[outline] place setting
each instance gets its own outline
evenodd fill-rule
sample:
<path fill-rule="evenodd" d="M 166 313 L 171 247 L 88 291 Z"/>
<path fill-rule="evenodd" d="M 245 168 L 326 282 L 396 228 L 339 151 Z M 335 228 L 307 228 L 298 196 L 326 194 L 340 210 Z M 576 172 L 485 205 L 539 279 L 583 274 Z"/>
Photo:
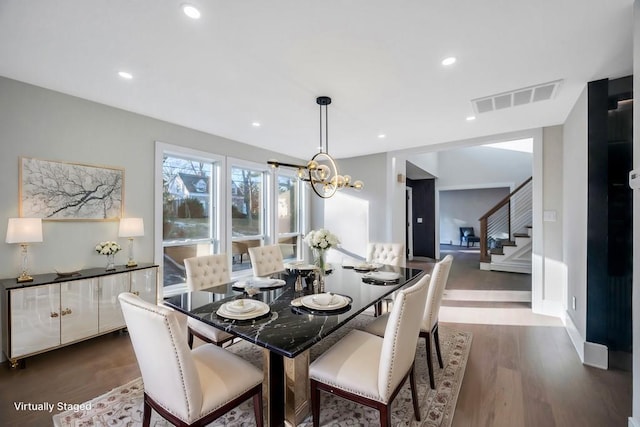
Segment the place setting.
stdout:
<path fill-rule="evenodd" d="M 252 320 L 266 316 L 270 313 L 270 306 L 264 302 L 248 298 L 241 298 L 223 303 L 216 312 L 216 315 L 221 318 L 227 320 L 237 320 L 241 321 L 248 320 Z"/>
<path fill-rule="evenodd" d="M 282 279 L 273 278 L 269 277 L 259 277 L 255 276 L 250 278 L 243 280 L 238 281 L 232 284 L 232 288 L 236 290 L 249 291 L 247 290 L 254 289 L 262 290 L 269 289 L 274 289 L 279 288 L 285 285 L 286 281 Z"/>
<path fill-rule="evenodd" d="M 363 274 L 362 281 L 366 283 L 378 285 L 394 284 L 398 283 L 401 276 L 400 273 L 387 271 L 371 271 Z"/>
<path fill-rule="evenodd" d="M 325 292 L 325 293 L 313 294 L 302 296 L 291 301 L 292 308 L 313 314 L 321 314 L 325 315 L 334 314 L 339 314 L 349 310 L 352 298 L 348 296 L 329 292 Z"/>

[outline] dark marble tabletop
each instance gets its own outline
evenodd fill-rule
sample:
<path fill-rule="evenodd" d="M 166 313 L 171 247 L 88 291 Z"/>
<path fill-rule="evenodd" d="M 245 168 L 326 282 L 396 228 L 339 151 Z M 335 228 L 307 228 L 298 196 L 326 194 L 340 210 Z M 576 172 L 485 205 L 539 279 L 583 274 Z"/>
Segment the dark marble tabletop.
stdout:
<path fill-rule="evenodd" d="M 262 290 L 252 297 L 270 305 L 270 313 L 260 318 L 249 320 L 227 320 L 219 317 L 216 312 L 223 303 L 239 298 L 250 297 L 241 290 L 236 290 L 229 284 L 201 291 L 191 292 L 173 296 L 165 299 L 165 304 L 200 320 L 289 358 L 294 357 L 333 332 L 360 313 L 398 289 L 413 283 L 422 275 L 422 270 L 389 266 L 383 266 L 378 271 L 394 271 L 400 274 L 400 279 L 394 283 L 368 283 L 363 280 L 364 274 L 355 270 L 339 267 L 326 276 L 325 291 L 347 296 L 352 299 L 351 304 L 341 310 L 322 312 L 315 312 L 304 307 L 295 307 L 290 304 L 292 300 L 301 296 L 313 293 L 313 286 L 304 284 L 307 280 L 303 279 L 303 291 L 295 291 L 295 274 L 282 274 L 278 276 L 286 280 L 286 285 L 276 289 Z"/>

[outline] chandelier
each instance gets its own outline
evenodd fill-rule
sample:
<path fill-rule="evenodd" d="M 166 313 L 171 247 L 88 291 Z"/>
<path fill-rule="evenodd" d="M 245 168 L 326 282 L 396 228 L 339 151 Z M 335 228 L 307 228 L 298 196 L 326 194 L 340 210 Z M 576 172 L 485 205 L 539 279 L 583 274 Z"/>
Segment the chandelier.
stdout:
<path fill-rule="evenodd" d="M 328 106 L 331 102 L 331 98 L 326 96 L 319 96 L 316 101 L 320 108 L 320 143 L 319 150 L 306 165 L 299 165 L 280 162 L 276 160 L 270 160 L 266 162 L 274 168 L 283 167 L 295 168 L 299 179 L 309 183 L 314 192 L 321 198 L 328 198 L 333 196 L 337 190 L 345 188 L 353 188 L 358 191 L 362 189 L 364 185 L 360 180 L 353 181 L 349 175 L 341 175 L 338 170 L 335 160 L 330 156 L 328 148 Z M 324 108 L 324 127 L 325 129 L 323 138 L 323 106 Z"/>

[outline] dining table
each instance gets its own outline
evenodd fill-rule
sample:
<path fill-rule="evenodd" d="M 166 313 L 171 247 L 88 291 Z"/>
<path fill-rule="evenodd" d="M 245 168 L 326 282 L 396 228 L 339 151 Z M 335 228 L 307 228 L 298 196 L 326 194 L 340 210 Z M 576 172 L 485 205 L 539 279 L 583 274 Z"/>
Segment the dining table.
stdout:
<path fill-rule="evenodd" d="M 378 306 L 395 291 L 415 283 L 425 272 L 419 269 L 377 264 L 368 264 L 359 268 L 338 266 L 324 275 L 324 284 L 320 283 L 317 271 L 311 267 L 307 269 L 294 265 L 282 272 L 271 276 L 271 281 L 260 278 L 246 278 L 203 290 L 186 292 L 165 298 L 164 304 L 183 313 L 263 348 L 265 380 L 265 391 L 267 402 L 267 421 L 269 426 L 296 425 L 310 412 L 310 395 L 308 373 L 310 358 L 310 348 L 345 325 L 368 308 Z M 319 294 L 329 294 L 331 303 L 326 306 L 318 302 Z M 256 306 L 256 317 L 252 316 L 248 309 Z M 236 308 L 240 314 L 234 316 Z"/>

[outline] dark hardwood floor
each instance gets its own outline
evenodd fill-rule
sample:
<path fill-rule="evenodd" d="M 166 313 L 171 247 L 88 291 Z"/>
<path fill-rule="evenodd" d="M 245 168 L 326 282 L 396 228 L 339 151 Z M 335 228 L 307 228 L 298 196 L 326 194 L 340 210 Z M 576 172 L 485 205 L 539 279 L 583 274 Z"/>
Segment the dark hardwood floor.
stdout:
<path fill-rule="evenodd" d="M 625 426 L 631 413 L 632 373 L 613 369 L 607 371 L 582 365 L 564 328 L 560 326 L 546 326 L 555 322 L 526 322 L 535 316 L 525 315 L 519 325 L 489 324 L 480 316 L 472 323 L 459 323 L 455 322 L 456 310 L 473 306 L 527 313 L 522 304 L 498 303 L 483 303 L 444 301 L 448 326 L 474 333 L 471 351 L 453 421 L 453 427 L 482 426 L 538 426 L 542 427 L 565 426 Z M 26 369 L 10 369 L 7 362 L 0 365 L 0 426 L 50 426 L 53 413 L 60 412 L 56 407 L 53 412 L 21 410 L 16 409 L 15 403 L 82 403 L 138 376 L 139 371 L 127 334 L 111 334 L 26 359 Z M 493 275 L 493 281 L 509 280 L 509 274 L 486 272 Z M 449 281 L 457 281 L 454 274 Z"/>

